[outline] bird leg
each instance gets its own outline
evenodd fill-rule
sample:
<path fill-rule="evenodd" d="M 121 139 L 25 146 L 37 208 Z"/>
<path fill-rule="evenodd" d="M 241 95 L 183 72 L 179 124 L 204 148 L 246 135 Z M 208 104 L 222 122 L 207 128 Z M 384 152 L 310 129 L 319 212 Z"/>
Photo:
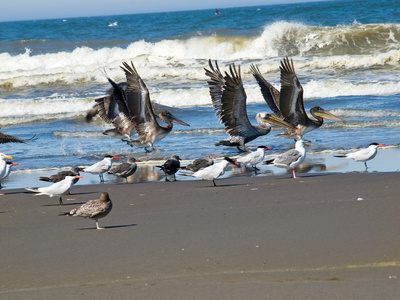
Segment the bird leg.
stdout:
<path fill-rule="evenodd" d="M 99 174 L 100 182 L 102 183 L 106 182 L 104 180 L 103 174 Z"/>
<path fill-rule="evenodd" d="M 364 162 L 365 166 L 365 171 L 367 171 L 368 167 L 366 162 Z"/>
<path fill-rule="evenodd" d="M 62 200 L 62 196 L 60 196 L 59 199 L 59 203 L 60 205 L 64 205 L 63 201 Z"/>
<path fill-rule="evenodd" d="M 293 168 L 292 170 L 292 178 L 297 178 L 295 174 L 295 170 Z"/>
<path fill-rule="evenodd" d="M 104 227 L 100 227 L 97 219 L 96 220 L 95 218 L 96 224 L 97 229 L 106 229 Z"/>
<path fill-rule="evenodd" d="M 214 179 L 212 181 L 215 187 L 217 187 L 217 186 Z"/>

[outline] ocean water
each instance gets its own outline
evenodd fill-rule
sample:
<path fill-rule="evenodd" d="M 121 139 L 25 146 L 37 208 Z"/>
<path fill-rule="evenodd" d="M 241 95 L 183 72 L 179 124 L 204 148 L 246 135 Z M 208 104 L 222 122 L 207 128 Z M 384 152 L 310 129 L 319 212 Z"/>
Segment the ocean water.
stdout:
<path fill-rule="evenodd" d="M 255 125 L 254 115 L 261 111 L 270 111 L 263 99 L 258 86 L 249 71 L 250 64 L 257 64 L 266 79 L 279 88 L 280 82 L 279 63 L 286 56 L 293 58 L 298 77 L 303 86 L 306 110 L 318 105 L 345 119 L 346 123 L 326 122 L 323 127 L 306 135 L 312 142 L 308 152 L 311 159 L 321 155 L 333 155 L 337 151 L 358 149 L 372 142 L 382 143 L 393 149 L 400 147 L 400 7 L 396 0 L 375 1 L 331 1 L 296 4 L 219 9 L 222 14 L 214 15 L 214 9 L 178 12 L 11 22 L 0 22 L 0 126 L 2 132 L 27 139 L 36 133 L 37 139 L 23 144 L 0 144 L 0 151 L 12 156 L 19 165 L 14 170 L 22 176 L 49 172 L 75 165 L 90 165 L 107 153 L 124 157 L 131 155 L 148 162 L 161 162 L 173 154 L 178 154 L 183 160 L 191 160 L 209 154 L 219 157 L 239 154 L 235 148 L 215 147 L 214 143 L 226 138 L 223 125 L 218 122 L 214 114 L 204 72 L 208 59 L 218 60 L 221 69 L 226 69 L 231 62 L 240 65 L 248 100 L 248 116 Z M 156 105 L 165 105 L 178 117 L 192 126 L 188 127 L 175 125 L 171 134 L 155 145 L 160 151 L 147 154 L 141 149 L 131 147 L 116 139 L 104 136 L 102 132 L 110 127 L 98 118 L 90 123 L 85 122 L 85 114 L 93 106 L 95 98 L 104 95 L 109 87 L 104 71 L 116 81 L 125 81 L 124 74 L 119 67 L 123 61 L 132 61 L 147 86 Z M 271 133 L 250 143 L 250 148 L 262 144 L 274 147 L 272 155 L 286 150 L 293 146 L 291 141 L 277 136 L 280 130 L 274 128 Z M 26 186 L 25 182 L 10 180 L 6 187 Z M 398 169 L 397 160 L 389 171 Z M 108 26 L 117 21 L 119 26 Z"/>

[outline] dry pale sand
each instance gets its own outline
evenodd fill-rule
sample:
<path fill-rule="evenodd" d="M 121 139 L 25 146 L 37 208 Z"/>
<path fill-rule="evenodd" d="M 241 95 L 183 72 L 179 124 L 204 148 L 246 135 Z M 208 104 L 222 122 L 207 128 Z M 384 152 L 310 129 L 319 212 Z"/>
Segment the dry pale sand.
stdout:
<path fill-rule="evenodd" d="M 399 173 L 319 174 L 300 174 L 302 178 L 295 180 L 286 175 L 265 177 L 239 177 L 216 180 L 220 187 L 214 187 L 209 181 L 189 181 L 90 185 L 73 187 L 71 196 L 64 196 L 65 206 L 58 206 L 58 199 L 45 196 L 35 196 L 20 189 L 3 191 L 6 195 L 0 197 L 1 258 L 0 299 L 183 299 L 400 299 L 400 186 Z M 78 204 L 98 197 L 103 190 L 109 192 L 115 206 L 108 216 L 99 223 L 107 229 L 95 230 L 95 221 L 76 217 L 58 216 L 58 212 L 71 209 Z"/>

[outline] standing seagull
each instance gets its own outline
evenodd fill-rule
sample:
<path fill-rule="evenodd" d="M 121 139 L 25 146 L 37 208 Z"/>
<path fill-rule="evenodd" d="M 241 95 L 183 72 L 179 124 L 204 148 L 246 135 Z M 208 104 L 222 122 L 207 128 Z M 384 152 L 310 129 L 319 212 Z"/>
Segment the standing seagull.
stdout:
<path fill-rule="evenodd" d="M 104 173 L 110 170 L 112 164 L 112 160 L 115 159 L 119 159 L 119 157 L 108 155 L 106 155 L 103 160 L 96 163 L 88 167 L 83 168 L 82 171 L 85 172 L 93 174 L 99 174 L 100 182 L 103 183 L 104 183 L 104 179 L 103 174 Z"/>
<path fill-rule="evenodd" d="M 257 164 L 262 162 L 264 158 L 265 154 L 265 150 L 272 150 L 272 148 L 264 146 L 258 146 L 257 150 L 253 152 L 251 152 L 245 155 L 241 156 L 237 159 L 236 158 L 236 162 L 243 163 L 247 165 L 249 165 L 253 167 L 255 171 L 256 174 L 258 169 L 259 170 L 256 166 Z"/>
<path fill-rule="evenodd" d="M 42 187 L 36 188 L 26 187 L 25 189 L 32 192 L 37 193 L 37 195 L 47 195 L 51 197 L 55 196 L 59 196 L 59 204 L 63 206 L 62 195 L 66 193 L 67 193 L 72 186 L 73 184 L 74 179 L 82 178 L 82 176 L 77 175 L 75 176 L 66 176 L 65 179 L 55 183 L 50 186 L 46 187 Z"/>
<path fill-rule="evenodd" d="M 209 64 L 210 70 L 205 69 L 207 76 L 211 78 L 208 82 L 211 98 L 216 115 L 220 123 L 225 124 L 225 130 L 229 136 L 227 139 L 221 141 L 214 145 L 235 146 L 240 150 L 249 151 L 245 144 L 261 136 L 268 134 L 271 130 L 271 125 L 261 120 L 266 117 L 264 113 L 258 113 L 255 118 L 260 126 L 253 126 L 250 122 L 247 113 L 246 106 L 247 96 L 242 81 L 240 71 L 240 65 L 237 70 L 234 64 L 230 65 L 229 72 L 225 72 L 225 75 L 222 74 L 216 61 L 214 67 L 209 59 Z M 281 126 L 291 128 L 291 125 L 284 121 L 269 114 L 268 122 Z"/>
<path fill-rule="evenodd" d="M 214 164 L 213 158 L 214 159 L 216 158 L 210 155 L 208 153 L 204 158 L 200 159 L 201 158 L 196 159 L 190 164 L 185 167 L 182 167 L 182 169 L 190 170 L 191 171 L 195 172 L 199 170 L 207 167 Z"/>
<path fill-rule="evenodd" d="M 343 119 L 336 116 L 320 107 L 314 107 L 310 109 L 310 114 L 316 119 L 310 119 L 307 114 L 304 108 L 303 97 L 303 88 L 299 81 L 294 68 L 293 60 L 289 60 L 286 56 L 281 63 L 280 69 L 281 71 L 281 88 L 280 92 L 268 82 L 265 79 L 257 67 L 253 65 L 250 68 L 252 73 L 259 85 L 264 98 L 267 103 L 276 116 L 291 125 L 291 127 L 284 126 L 288 129 L 278 135 L 286 138 L 297 139 L 302 139 L 303 135 L 322 126 L 324 119 L 346 122 Z M 281 126 L 269 113 L 260 120 L 276 125 Z"/>
<path fill-rule="evenodd" d="M 298 140 L 295 144 L 295 149 L 292 149 L 283 153 L 276 158 L 272 160 L 266 161 L 265 164 L 272 164 L 278 167 L 285 168 L 289 170 L 292 170 L 292 176 L 293 178 L 297 178 L 295 174 L 294 168 L 301 164 L 305 159 L 306 157 L 306 151 L 304 147 L 305 145 L 308 146 L 303 140 Z"/>
<path fill-rule="evenodd" d="M 218 163 L 214 163 L 214 164 L 198 171 L 191 174 L 186 173 L 182 173 L 187 176 L 191 176 L 204 179 L 205 180 L 212 180 L 214 186 L 217 186 L 214 180 L 224 174 L 225 170 L 230 163 L 239 167 L 239 165 L 234 161 L 228 157 L 224 157 L 224 158 L 225 159 Z"/>
<path fill-rule="evenodd" d="M 383 144 L 379 144 L 374 142 L 370 144 L 368 148 L 366 148 L 356 151 L 357 152 L 346 153 L 334 155 L 335 157 L 350 158 L 356 161 L 364 162 L 366 171 L 368 168 L 366 162 L 372 159 L 376 156 L 378 148 L 379 147 L 384 147 L 384 145 Z"/>
<path fill-rule="evenodd" d="M 137 169 L 137 164 L 135 163 L 140 161 L 138 160 L 137 160 L 133 157 L 129 157 L 126 163 L 122 163 L 112 167 L 108 173 L 108 174 L 112 174 L 116 176 L 121 178 L 125 178 L 126 183 L 128 182 L 127 178 L 135 173 Z"/>
<path fill-rule="evenodd" d="M 103 218 L 108 215 L 112 208 L 112 202 L 107 192 L 103 192 L 99 198 L 101 199 L 91 200 L 80 206 L 68 212 L 59 212 L 59 216 L 63 215 L 74 216 L 85 217 L 90 218 L 95 220 L 97 229 L 105 229 L 100 227 L 99 226 L 98 219 Z"/>
<path fill-rule="evenodd" d="M 180 158 L 178 155 L 174 155 L 170 157 L 172 158 L 167 159 L 163 165 L 157 167 L 161 169 L 166 175 L 165 181 L 167 182 L 169 181 L 168 176 L 169 175 L 173 175 L 174 181 L 176 180 L 175 174 L 180 168 Z"/>

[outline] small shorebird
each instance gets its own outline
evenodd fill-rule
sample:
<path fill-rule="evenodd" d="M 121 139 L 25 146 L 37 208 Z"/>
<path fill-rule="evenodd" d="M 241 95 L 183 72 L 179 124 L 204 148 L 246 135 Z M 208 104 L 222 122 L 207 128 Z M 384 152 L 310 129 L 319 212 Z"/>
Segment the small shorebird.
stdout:
<path fill-rule="evenodd" d="M 168 176 L 169 175 L 173 175 L 174 181 L 176 180 L 175 174 L 180 168 L 180 158 L 178 155 L 174 155 L 167 159 L 163 165 L 157 167 L 161 169 L 166 175 L 165 181 L 167 182 L 169 181 Z"/>
<path fill-rule="evenodd" d="M 199 159 L 201 158 L 196 159 L 190 164 L 184 167 L 182 167 L 182 169 L 189 170 L 195 172 L 199 170 L 207 167 L 214 164 L 213 158 L 214 159 L 216 158 L 208 154 L 204 156 L 206 157 Z"/>
<path fill-rule="evenodd" d="M 272 164 L 278 167 L 285 168 L 292 171 L 292 176 L 293 178 L 297 178 L 295 174 L 294 168 L 301 164 L 305 159 L 306 157 L 306 151 L 304 145 L 309 146 L 302 140 L 298 140 L 295 144 L 295 149 L 292 149 L 285 152 L 274 159 L 264 162 L 264 164 Z"/>
<path fill-rule="evenodd" d="M 37 193 L 36 195 L 48 195 L 49 197 L 58 196 L 59 196 L 59 201 L 60 205 L 63 205 L 62 196 L 62 195 L 67 193 L 72 186 L 75 179 L 82 178 L 82 176 L 78 175 L 74 176 L 67 176 L 62 180 L 51 185 L 47 187 L 41 187 L 37 188 L 27 187 L 25 189 L 32 192 Z"/>
<path fill-rule="evenodd" d="M 254 168 L 256 174 L 259 169 L 255 166 L 260 163 L 264 160 L 265 154 L 265 150 L 272 150 L 272 148 L 264 146 L 258 146 L 257 150 L 253 152 L 251 152 L 245 155 L 241 156 L 237 159 L 236 158 L 236 162 L 242 163 L 246 165 L 249 165 Z"/>
<path fill-rule="evenodd" d="M 108 172 L 108 174 L 112 174 L 118 177 L 126 179 L 125 180 L 127 184 L 127 178 L 135 173 L 137 169 L 137 164 L 135 163 L 140 161 L 138 160 L 137 160 L 133 157 L 129 157 L 127 161 L 127 162 L 116 165 L 111 168 Z"/>
<path fill-rule="evenodd" d="M 99 174 L 100 182 L 104 184 L 104 179 L 103 174 L 110 170 L 112 164 L 112 160 L 115 159 L 119 159 L 119 157 L 108 155 L 106 155 L 103 160 L 96 163 L 88 167 L 85 167 L 81 169 L 81 171 L 93 174 Z"/>
<path fill-rule="evenodd" d="M 191 177 L 201 178 L 204 180 L 212 180 L 214 186 L 217 186 L 214 180 L 224 174 L 225 170 L 229 164 L 231 164 L 235 165 L 238 167 L 240 166 L 234 161 L 228 157 L 224 157 L 224 158 L 225 159 L 218 163 L 216 163 L 198 171 L 190 174 L 188 173 L 181 173 L 187 176 L 193 176 Z"/>
<path fill-rule="evenodd" d="M 384 147 L 384 145 L 383 144 L 379 144 L 374 142 L 370 144 L 368 148 L 364 148 L 354 152 L 334 155 L 335 157 L 350 158 L 356 161 L 363 162 L 364 162 L 366 171 L 368 168 L 366 162 L 374 158 L 376 155 L 379 147 Z"/>
<path fill-rule="evenodd" d="M 95 200 L 91 200 L 80 206 L 68 212 L 59 212 L 59 216 L 63 215 L 83 217 L 89 218 L 95 220 L 97 229 L 105 229 L 99 226 L 98 219 L 103 218 L 108 215 L 112 208 L 112 202 L 107 192 L 103 192 L 100 197 L 100 198 Z"/>

